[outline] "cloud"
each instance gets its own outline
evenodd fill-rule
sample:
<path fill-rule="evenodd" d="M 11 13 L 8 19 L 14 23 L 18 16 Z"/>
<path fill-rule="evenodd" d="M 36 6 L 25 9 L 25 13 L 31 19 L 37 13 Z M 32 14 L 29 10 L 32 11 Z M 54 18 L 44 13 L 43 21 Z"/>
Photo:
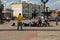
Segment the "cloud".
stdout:
<path fill-rule="evenodd" d="M 1 0 L 2 4 L 5 4 L 9 1 L 6 0 Z"/>
<path fill-rule="evenodd" d="M 35 1 L 29 1 L 29 3 L 35 4 L 37 2 Z"/>
<path fill-rule="evenodd" d="M 58 1 L 52 3 L 48 3 L 47 6 L 52 7 L 56 6 L 54 5 L 59 5 L 60 4 L 60 0 L 56 0 Z"/>
<path fill-rule="evenodd" d="M 35 0 L 20 0 L 22 1 L 20 2 L 25 1 L 28 3 L 33 3 L 33 4 L 37 1 Z"/>
<path fill-rule="evenodd" d="M 9 2 L 8 2 L 4 0 L 5 1 L 2 1 L 3 6 L 4 4 L 4 8 L 11 8 L 10 4 L 14 2 L 15 1 Z"/>
<path fill-rule="evenodd" d="M 29 2 L 29 0 L 20 0 L 23 1 Z"/>

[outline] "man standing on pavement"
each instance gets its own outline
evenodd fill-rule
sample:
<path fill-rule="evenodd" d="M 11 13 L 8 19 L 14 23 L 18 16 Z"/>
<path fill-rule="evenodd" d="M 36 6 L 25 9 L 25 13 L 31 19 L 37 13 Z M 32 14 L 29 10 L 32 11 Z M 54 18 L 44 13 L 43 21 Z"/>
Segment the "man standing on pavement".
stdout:
<path fill-rule="evenodd" d="M 58 25 L 59 19 L 58 15 L 58 11 L 55 11 L 54 16 L 55 14 L 56 25 Z"/>
<path fill-rule="evenodd" d="M 56 25 L 58 25 L 59 19 L 57 15 L 55 19 L 56 19 Z"/>
<path fill-rule="evenodd" d="M 17 30 L 19 30 L 19 26 L 21 26 L 20 29 L 21 27 L 21 32 L 22 30 L 22 17 L 20 12 L 18 18 L 17 16 L 18 23 Z"/>

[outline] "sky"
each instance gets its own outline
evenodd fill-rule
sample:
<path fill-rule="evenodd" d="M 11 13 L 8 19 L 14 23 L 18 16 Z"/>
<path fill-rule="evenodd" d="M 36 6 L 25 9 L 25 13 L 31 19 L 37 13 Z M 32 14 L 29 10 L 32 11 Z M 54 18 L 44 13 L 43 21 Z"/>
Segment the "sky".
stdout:
<path fill-rule="evenodd" d="M 48 6 L 50 10 L 60 9 L 60 0 L 49 0 L 46 5 L 47 6 Z M 11 8 L 10 4 L 13 3 L 19 2 L 19 0 L 1 0 L 5 7 L 6 8 Z M 23 0 L 21 1 L 25 1 L 35 4 L 42 4 L 41 0 Z"/>

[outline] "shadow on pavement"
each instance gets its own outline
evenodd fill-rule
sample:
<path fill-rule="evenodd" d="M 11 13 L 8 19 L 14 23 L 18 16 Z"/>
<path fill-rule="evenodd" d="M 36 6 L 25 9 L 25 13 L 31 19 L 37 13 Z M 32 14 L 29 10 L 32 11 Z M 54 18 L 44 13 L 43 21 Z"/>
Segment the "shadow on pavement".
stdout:
<path fill-rule="evenodd" d="M 21 31 L 60 31 L 60 29 L 24 29 Z M 0 31 L 20 31 L 22 30 L 12 29 L 0 29 Z"/>
<path fill-rule="evenodd" d="M 18 31 L 15 29 L 0 29 L 0 31 Z"/>
<path fill-rule="evenodd" d="M 60 29 L 23 29 L 23 31 L 60 31 Z"/>

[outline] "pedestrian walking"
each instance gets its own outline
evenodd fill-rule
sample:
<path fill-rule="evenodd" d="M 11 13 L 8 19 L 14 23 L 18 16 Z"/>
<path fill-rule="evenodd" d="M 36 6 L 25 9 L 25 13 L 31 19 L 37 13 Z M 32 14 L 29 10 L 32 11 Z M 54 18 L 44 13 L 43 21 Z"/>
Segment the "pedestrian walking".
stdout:
<path fill-rule="evenodd" d="M 59 17 L 57 15 L 55 19 L 56 21 L 56 25 L 58 25 L 59 19 Z"/>
<path fill-rule="evenodd" d="M 12 17 L 12 22 L 13 20 L 12 26 L 13 26 L 17 25 L 15 23 L 15 17 Z"/>
<path fill-rule="evenodd" d="M 41 18 L 39 18 L 38 22 L 38 26 L 41 26 Z"/>
<path fill-rule="evenodd" d="M 45 26 L 45 18 L 42 14 L 41 17 L 41 26 Z"/>
<path fill-rule="evenodd" d="M 17 30 L 19 30 L 19 26 L 21 26 L 20 29 L 21 27 L 21 32 L 22 30 L 22 17 L 20 12 L 18 18 L 17 16 L 18 23 Z"/>
<path fill-rule="evenodd" d="M 7 16 L 6 18 L 6 22 L 10 22 L 10 17 Z"/>
<path fill-rule="evenodd" d="M 44 18 L 44 16 L 42 14 L 40 18 L 41 18 L 42 21 Z"/>

